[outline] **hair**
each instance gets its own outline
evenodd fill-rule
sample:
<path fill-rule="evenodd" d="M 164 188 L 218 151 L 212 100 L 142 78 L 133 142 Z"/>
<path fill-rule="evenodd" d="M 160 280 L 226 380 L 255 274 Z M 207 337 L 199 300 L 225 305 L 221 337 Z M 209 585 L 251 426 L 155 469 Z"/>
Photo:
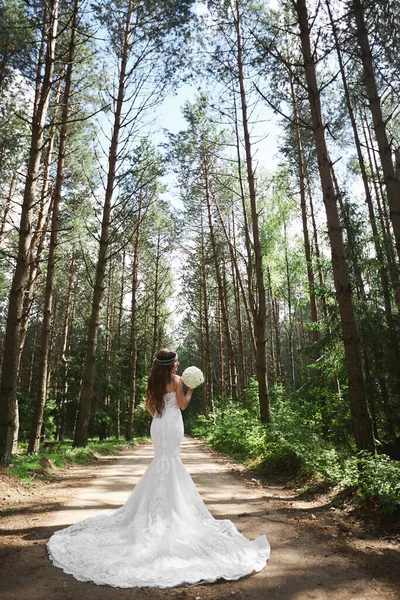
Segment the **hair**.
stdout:
<path fill-rule="evenodd" d="M 166 348 L 158 351 L 153 360 L 152 366 L 147 388 L 146 397 L 152 409 L 161 415 L 163 410 L 163 397 L 166 392 L 166 387 L 168 383 L 172 381 L 172 371 L 175 361 L 179 359 L 175 351 Z"/>

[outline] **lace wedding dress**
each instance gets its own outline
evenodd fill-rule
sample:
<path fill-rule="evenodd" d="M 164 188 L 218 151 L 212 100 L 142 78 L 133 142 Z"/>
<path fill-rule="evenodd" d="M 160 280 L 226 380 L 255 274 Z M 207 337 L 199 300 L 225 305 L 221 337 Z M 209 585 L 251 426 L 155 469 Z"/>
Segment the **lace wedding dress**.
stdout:
<path fill-rule="evenodd" d="M 89 581 L 123 588 L 138 587 L 164 588 L 201 583 L 212 582 L 220 578 L 235 580 L 253 572 L 260 571 L 265 565 L 270 553 L 268 539 L 262 535 L 252 542 L 239 533 L 231 520 L 215 520 L 206 507 L 189 474 L 180 459 L 180 448 L 183 438 L 183 423 L 175 392 L 164 395 L 164 410 L 162 416 L 152 418 L 151 435 L 155 450 L 154 458 L 128 498 L 124 506 L 112 512 L 91 517 L 55 533 L 47 544 L 49 555 L 54 564 L 81 581 Z"/>

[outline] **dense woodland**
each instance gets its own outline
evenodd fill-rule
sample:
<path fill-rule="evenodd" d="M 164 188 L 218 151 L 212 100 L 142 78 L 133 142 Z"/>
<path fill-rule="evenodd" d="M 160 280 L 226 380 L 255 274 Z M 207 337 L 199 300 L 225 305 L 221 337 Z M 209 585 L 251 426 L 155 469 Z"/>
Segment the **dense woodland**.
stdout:
<path fill-rule="evenodd" d="M 400 421 L 400 2 L 396 0 L 281 0 L 277 2 L 165 0 L 97 0 L 0 0 L 0 335 L 1 349 L 0 418 L 0 462 L 7 467 L 16 452 L 38 453 L 43 445 L 62 440 L 83 448 L 92 437 L 130 439 L 148 432 L 149 418 L 143 406 L 146 382 L 153 355 L 162 345 L 177 348 L 182 369 L 193 363 L 203 370 L 206 380 L 187 410 L 187 429 L 237 457 L 272 474 L 314 473 L 333 482 L 357 483 L 391 510 L 399 497 Z M 157 110 L 184 82 L 193 86 L 193 97 L 181 107 L 186 128 L 161 135 Z M 278 156 L 268 155 L 268 136 L 278 137 Z"/>

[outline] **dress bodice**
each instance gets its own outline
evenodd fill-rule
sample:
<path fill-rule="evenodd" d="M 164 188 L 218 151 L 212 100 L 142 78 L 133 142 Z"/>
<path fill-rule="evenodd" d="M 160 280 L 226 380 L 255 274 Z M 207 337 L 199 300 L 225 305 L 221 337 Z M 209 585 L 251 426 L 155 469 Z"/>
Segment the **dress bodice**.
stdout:
<path fill-rule="evenodd" d="M 164 399 L 164 407 L 167 408 L 174 407 L 178 407 L 177 396 L 176 398 L 176 393 L 174 390 L 173 392 L 169 392 L 165 393 L 163 397 Z"/>
<path fill-rule="evenodd" d="M 164 403 L 161 415 L 155 414 L 151 426 L 151 435 L 155 451 L 155 456 L 172 457 L 179 458 L 180 452 L 180 448 L 184 434 L 182 417 L 177 400 L 176 392 L 167 392 L 163 397 Z M 165 471 L 164 459 L 160 464 L 160 473 Z"/>

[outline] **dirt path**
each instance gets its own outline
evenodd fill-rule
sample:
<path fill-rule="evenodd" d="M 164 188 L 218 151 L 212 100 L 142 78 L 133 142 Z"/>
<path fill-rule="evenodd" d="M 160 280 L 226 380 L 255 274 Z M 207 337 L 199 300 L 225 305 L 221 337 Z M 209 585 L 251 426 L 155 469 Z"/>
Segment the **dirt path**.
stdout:
<path fill-rule="evenodd" d="M 127 451 L 105 464 L 73 470 L 66 480 L 48 484 L 25 498 L 23 493 L 18 507 L 0 520 L 3 538 L 0 568 L 0 597 L 4 600 L 118 600 L 124 598 L 158 600 L 164 599 L 207 600 L 250 600 L 383 600 L 387 598 L 400 599 L 400 553 L 397 539 L 381 539 L 363 531 L 356 530 L 337 520 L 327 506 L 309 502 L 281 486 L 264 487 L 241 467 L 214 453 L 204 443 L 185 438 L 182 449 L 182 459 L 192 476 L 209 509 L 216 518 L 231 518 L 240 531 L 250 539 L 265 533 L 270 540 L 272 551 L 269 563 L 262 572 L 233 583 L 223 582 L 209 585 L 165 590 L 125 590 L 79 582 L 53 566 L 47 557 L 45 543 L 55 530 L 103 510 L 108 510 L 121 505 L 152 459 L 153 451 L 151 444 L 145 444 L 134 450 Z"/>

